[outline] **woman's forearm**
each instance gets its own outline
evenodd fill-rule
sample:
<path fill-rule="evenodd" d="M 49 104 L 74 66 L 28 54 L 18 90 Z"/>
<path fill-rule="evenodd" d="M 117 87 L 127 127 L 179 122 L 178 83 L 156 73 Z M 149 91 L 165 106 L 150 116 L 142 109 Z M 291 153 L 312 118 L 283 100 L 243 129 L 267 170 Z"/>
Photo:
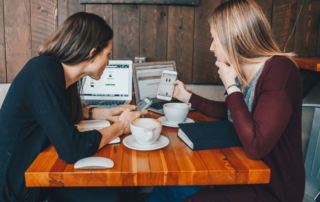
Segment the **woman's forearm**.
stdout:
<path fill-rule="evenodd" d="M 104 128 L 99 130 L 100 134 L 101 132 L 102 137 L 99 145 L 99 149 L 100 149 L 114 139 L 119 136 L 123 134 L 125 130 L 125 124 L 121 122 L 116 122 L 109 127 Z"/>

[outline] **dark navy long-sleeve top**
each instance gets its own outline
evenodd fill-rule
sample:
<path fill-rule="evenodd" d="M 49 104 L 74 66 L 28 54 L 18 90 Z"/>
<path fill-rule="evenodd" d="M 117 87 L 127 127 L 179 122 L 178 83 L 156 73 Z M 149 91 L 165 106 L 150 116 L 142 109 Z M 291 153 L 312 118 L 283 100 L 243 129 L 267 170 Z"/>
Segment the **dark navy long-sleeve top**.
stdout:
<path fill-rule="evenodd" d="M 62 65 L 54 56 L 38 56 L 28 61 L 12 83 L 0 111 L 0 201 L 25 201 L 25 197 L 28 197 L 30 190 L 25 188 L 24 173 L 28 167 L 39 153 L 50 144 L 54 146 L 60 158 L 67 162 L 75 162 L 81 158 L 89 156 L 97 152 L 101 138 L 101 134 L 95 130 L 84 132 L 79 132 L 74 126 L 73 119 L 70 112 L 64 73 Z"/>

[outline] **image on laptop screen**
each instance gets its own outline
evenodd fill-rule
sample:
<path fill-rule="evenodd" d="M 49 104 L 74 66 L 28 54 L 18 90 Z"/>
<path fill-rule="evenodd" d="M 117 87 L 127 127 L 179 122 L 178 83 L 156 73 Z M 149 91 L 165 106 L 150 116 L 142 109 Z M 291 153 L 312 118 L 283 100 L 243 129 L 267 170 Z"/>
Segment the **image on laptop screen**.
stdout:
<path fill-rule="evenodd" d="M 108 65 L 99 80 L 95 80 L 88 76 L 84 77 L 82 83 L 81 94 L 81 98 L 83 102 L 89 105 L 113 105 L 129 103 L 132 98 L 132 61 L 128 60 L 110 60 Z"/>
<path fill-rule="evenodd" d="M 137 103 L 141 100 L 147 97 L 153 100 L 154 105 L 153 103 L 152 106 L 148 109 L 155 111 L 159 113 L 162 113 L 162 105 L 160 106 L 159 104 L 159 111 L 156 105 L 156 103 L 164 102 L 160 100 L 157 100 L 156 96 L 161 77 L 162 71 L 167 70 L 177 71 L 176 70 L 176 66 L 175 61 L 162 61 L 160 62 L 153 62 L 139 63 L 135 63 L 133 64 L 134 74 L 134 83 L 136 103 Z"/>

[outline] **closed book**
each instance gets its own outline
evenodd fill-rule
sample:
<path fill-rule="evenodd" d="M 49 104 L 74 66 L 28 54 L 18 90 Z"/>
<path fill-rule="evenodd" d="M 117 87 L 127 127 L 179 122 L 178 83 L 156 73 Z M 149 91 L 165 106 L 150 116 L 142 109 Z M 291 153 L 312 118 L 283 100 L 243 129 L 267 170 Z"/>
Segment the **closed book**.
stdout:
<path fill-rule="evenodd" d="M 193 150 L 200 150 L 218 148 L 223 148 L 236 146 L 240 146 L 241 144 L 232 123 L 228 121 L 216 121 L 214 122 L 207 122 L 187 123 L 179 124 L 178 137 L 188 146 Z"/>

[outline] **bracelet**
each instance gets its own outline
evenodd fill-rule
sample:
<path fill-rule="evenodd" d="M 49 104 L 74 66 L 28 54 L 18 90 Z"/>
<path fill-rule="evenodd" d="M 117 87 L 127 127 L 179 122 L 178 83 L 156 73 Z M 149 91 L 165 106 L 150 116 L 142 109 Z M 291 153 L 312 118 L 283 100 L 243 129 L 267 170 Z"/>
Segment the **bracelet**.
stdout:
<path fill-rule="evenodd" d="M 229 85 L 226 89 L 227 90 L 232 87 L 234 86 L 235 87 L 240 88 L 236 85 L 238 84 L 233 84 Z"/>
<path fill-rule="evenodd" d="M 89 120 L 93 119 L 93 109 L 97 107 L 89 107 L 88 112 L 88 118 Z"/>

